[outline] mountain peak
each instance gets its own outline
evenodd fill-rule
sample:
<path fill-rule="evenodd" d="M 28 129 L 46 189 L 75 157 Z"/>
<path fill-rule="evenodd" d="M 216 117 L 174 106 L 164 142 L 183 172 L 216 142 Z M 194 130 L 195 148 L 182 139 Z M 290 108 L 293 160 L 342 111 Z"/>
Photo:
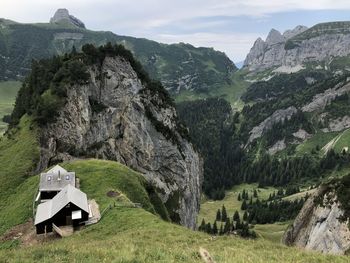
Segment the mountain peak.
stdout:
<path fill-rule="evenodd" d="M 289 39 L 303 32 L 308 29 L 308 27 L 301 25 L 299 25 L 294 28 L 295 29 L 290 30 L 286 30 L 283 34 L 283 36 L 287 39 Z"/>
<path fill-rule="evenodd" d="M 67 23 L 80 28 L 85 28 L 85 26 L 83 22 L 77 18 L 71 15 L 70 15 L 68 10 L 64 8 L 60 8 L 55 12 L 54 16 L 50 19 L 50 23 L 60 24 L 63 23 Z"/>
<path fill-rule="evenodd" d="M 275 29 L 271 29 L 271 30 L 268 35 L 266 39 L 266 43 L 270 45 L 271 45 L 283 42 L 286 40 L 284 38 L 279 31 Z"/>

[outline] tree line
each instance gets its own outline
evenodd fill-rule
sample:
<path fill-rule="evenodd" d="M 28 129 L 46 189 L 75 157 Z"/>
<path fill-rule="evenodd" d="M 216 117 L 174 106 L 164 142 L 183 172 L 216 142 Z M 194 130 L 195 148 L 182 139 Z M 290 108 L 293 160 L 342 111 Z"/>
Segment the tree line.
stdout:
<path fill-rule="evenodd" d="M 249 223 L 245 220 L 241 220 L 239 213 L 236 210 L 231 219 L 227 214 L 225 206 L 223 204 L 221 212 L 219 208 L 216 219 L 212 225 L 209 221 L 207 224 L 203 218 L 202 222 L 198 228 L 199 231 L 205 232 L 212 235 L 226 235 L 233 234 L 238 235 L 245 238 L 256 238 L 257 236 L 256 232 L 250 229 Z"/>

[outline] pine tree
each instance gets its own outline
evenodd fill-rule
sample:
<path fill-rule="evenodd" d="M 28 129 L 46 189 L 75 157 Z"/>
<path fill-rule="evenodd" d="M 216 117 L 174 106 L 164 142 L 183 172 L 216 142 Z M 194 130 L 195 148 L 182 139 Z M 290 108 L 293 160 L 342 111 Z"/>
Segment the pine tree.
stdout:
<path fill-rule="evenodd" d="M 246 210 L 247 209 L 247 205 L 246 200 L 244 200 L 241 206 L 241 210 Z"/>
<path fill-rule="evenodd" d="M 238 222 L 236 221 L 241 219 L 240 218 L 238 211 L 236 210 L 233 216 L 233 221 L 234 221 Z"/>
<path fill-rule="evenodd" d="M 220 209 L 217 210 L 216 219 L 217 221 L 221 221 L 221 214 Z"/>
<path fill-rule="evenodd" d="M 243 220 L 246 221 L 247 221 L 248 215 L 247 211 L 245 211 L 243 215 Z"/>
<path fill-rule="evenodd" d="M 241 201 L 241 194 L 239 192 L 238 197 L 238 201 Z"/>
<path fill-rule="evenodd" d="M 258 190 L 254 189 L 254 193 L 253 194 L 254 198 L 257 198 L 258 196 L 257 191 Z"/>
<path fill-rule="evenodd" d="M 224 234 L 223 229 L 223 225 L 221 222 L 220 230 L 219 231 L 219 235 L 223 235 Z"/>
<path fill-rule="evenodd" d="M 206 227 L 206 231 L 205 232 L 209 234 L 213 233 L 212 232 L 212 228 L 210 223 L 211 222 L 207 223 Z"/>
<path fill-rule="evenodd" d="M 241 228 L 241 223 L 239 218 L 236 222 L 236 227 L 235 225 L 236 230 L 242 229 Z"/>
<path fill-rule="evenodd" d="M 231 227 L 230 220 L 231 219 L 227 218 L 225 224 L 223 232 L 226 234 L 230 232 Z"/>
<path fill-rule="evenodd" d="M 218 233 L 217 222 L 215 221 L 213 225 L 212 233 L 213 235 L 217 235 Z"/>
<path fill-rule="evenodd" d="M 249 227 L 247 223 L 243 223 L 241 224 L 241 228 L 240 235 L 243 237 L 248 237 L 249 235 Z"/>
<path fill-rule="evenodd" d="M 278 196 L 283 196 L 283 189 L 279 189 L 277 193 Z"/>
<path fill-rule="evenodd" d="M 201 224 L 198 229 L 200 231 L 205 231 L 206 229 L 206 224 L 204 219 L 203 218 Z"/>
<path fill-rule="evenodd" d="M 225 206 L 223 204 L 222 208 L 221 217 L 221 221 L 225 222 L 227 218 L 227 214 Z"/>

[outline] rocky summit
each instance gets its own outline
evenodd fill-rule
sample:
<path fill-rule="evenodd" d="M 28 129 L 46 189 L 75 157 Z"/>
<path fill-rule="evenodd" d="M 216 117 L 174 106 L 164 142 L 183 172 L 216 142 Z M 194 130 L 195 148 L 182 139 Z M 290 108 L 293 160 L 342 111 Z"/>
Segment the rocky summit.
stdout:
<path fill-rule="evenodd" d="M 276 72 L 287 73 L 292 73 L 300 70 L 304 68 L 308 65 L 313 65 L 327 69 L 321 62 L 329 62 L 335 57 L 343 57 L 350 54 L 349 43 L 350 34 L 349 33 L 349 22 L 333 22 L 318 24 L 308 29 L 304 26 L 298 26 L 292 30 L 287 30 L 283 35 L 278 31 L 272 28 L 265 42 L 260 38 L 256 41 L 248 54 L 243 66 L 251 71 L 260 71 L 272 69 Z"/>
<path fill-rule="evenodd" d="M 68 10 L 64 8 L 61 8 L 56 11 L 54 15 L 50 20 L 50 23 L 57 24 L 63 23 L 67 23 L 80 28 L 85 28 L 85 26 L 83 22 L 77 18 L 71 15 L 70 15 Z"/>
<path fill-rule="evenodd" d="M 284 63 L 284 57 L 286 56 L 285 45 L 289 39 L 294 37 L 299 34 L 303 33 L 308 28 L 300 25 L 295 28 L 291 30 L 287 30 L 283 35 L 276 29 L 272 29 L 269 33 L 265 41 L 260 38 L 257 39 L 254 44 L 247 56 L 244 63 L 244 67 L 248 68 L 251 71 L 258 71 L 274 67 L 282 66 Z"/>

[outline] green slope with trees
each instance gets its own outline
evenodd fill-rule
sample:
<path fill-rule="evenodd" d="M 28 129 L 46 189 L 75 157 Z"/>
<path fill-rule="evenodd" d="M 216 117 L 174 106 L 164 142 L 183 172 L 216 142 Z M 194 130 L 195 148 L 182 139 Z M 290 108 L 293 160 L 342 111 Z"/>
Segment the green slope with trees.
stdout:
<path fill-rule="evenodd" d="M 55 240 L 22 248 L 21 242 L 0 241 L 0 261 L 9 262 L 53 262 L 80 261 L 89 262 L 106 261 L 113 262 L 203 262 L 198 253 L 200 247 L 207 249 L 216 262 L 309 262 L 347 262 L 347 257 L 337 256 L 327 256 L 273 243 L 265 239 L 252 240 L 226 235 L 214 238 L 205 233 L 192 231 L 180 226 L 163 221 L 153 213 L 152 205 L 142 182 L 137 174 L 124 166 L 114 162 L 94 160 L 82 160 L 74 162 L 63 164 L 64 167 L 77 172 L 77 176 L 81 178 L 81 188 L 91 197 L 95 198 L 102 209 L 112 202 L 116 203 L 117 207 L 113 208 L 107 212 L 100 222 L 84 229 L 67 238 Z M 35 195 L 35 186 L 38 181 L 38 177 L 29 177 L 18 189 L 16 196 L 19 201 Z M 143 208 L 131 208 L 127 205 L 129 200 L 142 203 Z M 110 191 L 120 192 L 124 197 L 108 197 L 106 193 Z M 13 210 L 13 217 L 24 212 L 25 207 L 19 207 Z M 176 246 L 168 246 L 176 241 Z"/>
<path fill-rule="evenodd" d="M 181 89 L 191 89 L 192 91 L 207 92 L 212 89 L 216 89 L 231 83 L 231 76 L 237 69 L 225 54 L 210 48 L 196 48 L 188 44 L 178 44 L 168 45 L 145 39 L 123 36 L 119 36 L 110 32 L 94 31 L 62 25 L 50 24 L 22 24 L 9 21 L 10 20 L 0 19 L 0 80 L 18 79 L 28 74 L 31 64 L 31 59 L 39 59 L 51 57 L 53 55 L 61 55 L 72 50 L 74 45 L 78 51 L 84 44 L 92 44 L 99 46 L 109 42 L 122 44 L 131 51 L 141 63 L 152 78 L 160 80 L 164 86 L 175 93 Z"/>
<path fill-rule="evenodd" d="M 9 115 L 10 115 L 13 109 L 14 104 L 16 96 L 21 84 L 17 81 L 9 81 L 1 82 L 0 80 L 0 136 L 4 133 L 7 127 L 7 122 L 6 124 L 3 120 L 4 116 Z"/>

